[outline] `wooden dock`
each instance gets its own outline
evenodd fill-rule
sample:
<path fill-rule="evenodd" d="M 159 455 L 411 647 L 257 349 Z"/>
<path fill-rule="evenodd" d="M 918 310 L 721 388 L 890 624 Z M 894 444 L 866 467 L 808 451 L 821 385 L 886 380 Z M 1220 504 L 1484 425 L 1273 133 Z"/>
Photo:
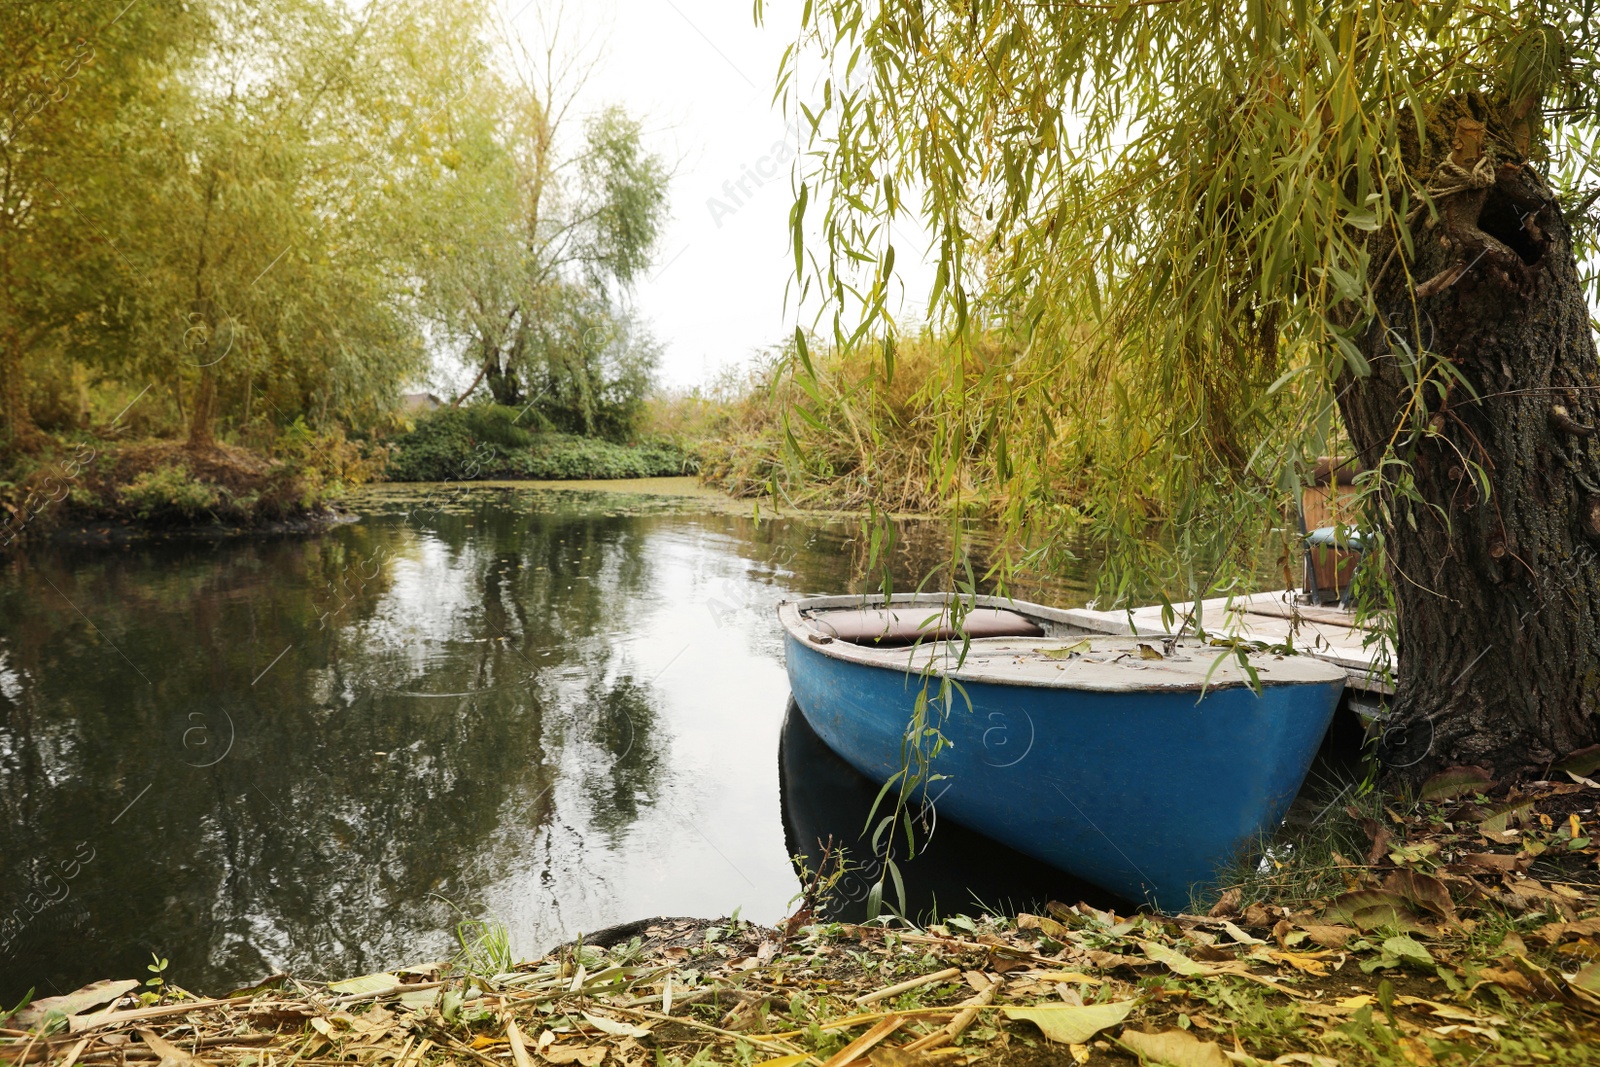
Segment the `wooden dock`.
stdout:
<path fill-rule="evenodd" d="M 1318 606 L 1302 602 L 1303 595 L 1294 589 L 1201 600 L 1199 618 L 1207 631 L 1274 644 L 1292 643 L 1297 649 L 1346 669 L 1349 687 L 1378 699 L 1392 693 L 1392 687 L 1373 671 L 1376 646 L 1364 647 L 1367 631 L 1354 625 L 1354 613 L 1336 606 Z M 1177 619 L 1171 629 L 1163 624 L 1160 604 L 1127 610 L 1068 609 L 1061 613 L 1085 629 L 1114 634 L 1161 636 L 1184 626 L 1186 617 L 1194 610 L 1194 603 L 1173 604 Z"/>

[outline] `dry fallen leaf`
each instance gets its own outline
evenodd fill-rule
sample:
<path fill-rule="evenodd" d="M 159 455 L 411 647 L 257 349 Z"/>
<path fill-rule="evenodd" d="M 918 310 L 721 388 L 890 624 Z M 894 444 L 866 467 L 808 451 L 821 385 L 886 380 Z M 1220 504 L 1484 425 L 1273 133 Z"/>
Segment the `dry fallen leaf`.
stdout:
<path fill-rule="evenodd" d="M 606 1034 L 613 1036 L 646 1037 L 650 1035 L 650 1030 L 626 1022 L 592 1014 L 588 1012 L 582 1012 L 583 1018 L 592 1025 Z"/>
<path fill-rule="evenodd" d="M 515 1067 L 532 1067 L 532 1060 L 528 1052 L 519 1028 L 514 1020 L 507 1023 L 507 1038 L 512 1054 Z"/>
<path fill-rule="evenodd" d="M 928 1051 L 909 1051 L 903 1048 L 881 1047 L 872 1052 L 867 1061 L 875 1067 L 944 1067 L 956 1063 L 964 1063 L 967 1055 L 966 1051 L 955 1048 L 947 1048 Z"/>
<path fill-rule="evenodd" d="M 1307 923 L 1301 926 L 1310 939 L 1330 949 L 1340 949 L 1358 932 L 1349 926 Z"/>
<path fill-rule="evenodd" d="M 1132 1010 L 1136 1002 L 1129 1001 L 1077 1006 L 1063 1004 L 1032 1007 L 1005 1007 L 1001 1009 L 1006 1018 L 1034 1022 L 1049 1040 L 1064 1044 L 1082 1044 L 1102 1030 L 1120 1024 Z"/>
<path fill-rule="evenodd" d="M 1250 935 L 1232 922 L 1224 921 L 1222 925 L 1225 932 L 1236 942 L 1248 945 L 1257 945 L 1266 944 L 1264 940 Z"/>
<path fill-rule="evenodd" d="M 1158 1033 L 1143 1033 L 1126 1029 L 1118 1040 L 1144 1059 L 1177 1067 L 1229 1067 L 1229 1059 L 1217 1043 L 1202 1040 L 1183 1030 L 1174 1030 Z"/>
<path fill-rule="evenodd" d="M 1218 901 L 1208 912 L 1208 916 L 1214 918 L 1230 917 L 1238 914 L 1242 895 L 1241 890 L 1237 888 L 1230 888 L 1222 893 Z"/>
<path fill-rule="evenodd" d="M 140 983 L 135 978 L 118 981 L 97 981 L 66 995 L 36 999 L 20 1010 L 7 1022 L 8 1026 L 31 1030 L 44 1020 L 45 1016 L 53 1012 L 70 1017 L 111 1002 L 121 996 L 138 988 Z"/>
<path fill-rule="evenodd" d="M 1519 972 L 1500 968 L 1486 968 L 1478 971 L 1478 978 L 1482 981 L 1494 983 L 1510 992 L 1524 996 L 1532 996 L 1534 991 L 1527 977 Z"/>
<path fill-rule="evenodd" d="M 1301 953 L 1290 951 L 1263 950 L 1271 962 L 1288 964 L 1296 970 L 1319 977 L 1325 977 L 1329 974 L 1328 965 L 1322 961 L 1334 954 L 1330 951 L 1310 953 Z"/>
<path fill-rule="evenodd" d="M 1419 1039 L 1411 1036 L 1401 1036 L 1398 1040 L 1398 1044 L 1403 1055 L 1408 1063 L 1421 1067 L 1433 1067 L 1437 1062 L 1430 1048 Z"/>
<path fill-rule="evenodd" d="M 140 1028 L 137 1032 L 148 1047 L 159 1055 L 160 1059 L 159 1067 L 210 1067 L 208 1062 L 168 1042 L 150 1030 Z"/>

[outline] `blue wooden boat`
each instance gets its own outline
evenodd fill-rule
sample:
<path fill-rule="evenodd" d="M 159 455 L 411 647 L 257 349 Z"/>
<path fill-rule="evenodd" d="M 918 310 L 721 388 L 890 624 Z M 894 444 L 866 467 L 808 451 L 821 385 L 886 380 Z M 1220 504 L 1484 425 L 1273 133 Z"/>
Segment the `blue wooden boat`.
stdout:
<path fill-rule="evenodd" d="M 947 778 L 925 788 L 940 814 L 1133 901 L 1173 911 L 1278 825 L 1304 780 L 1346 682 L 1342 668 L 1307 656 L 1252 655 L 1262 691 L 1254 691 L 1237 659 L 1190 636 L 1182 640 L 1092 633 L 1069 611 L 987 597 L 965 598 L 952 621 L 952 598 L 939 593 L 866 600 L 858 596 L 812 598 L 778 605 L 786 636 L 787 669 L 795 701 L 816 733 L 845 760 L 878 783 L 901 770 L 907 727 L 923 691 L 952 747 L 937 755 L 932 771 Z"/>

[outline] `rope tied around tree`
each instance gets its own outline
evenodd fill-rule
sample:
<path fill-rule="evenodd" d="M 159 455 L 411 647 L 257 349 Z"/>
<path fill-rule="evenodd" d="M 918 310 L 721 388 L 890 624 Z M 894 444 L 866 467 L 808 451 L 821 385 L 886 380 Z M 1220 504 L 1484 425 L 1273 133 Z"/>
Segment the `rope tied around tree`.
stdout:
<path fill-rule="evenodd" d="M 1496 180 L 1496 168 L 1493 154 L 1486 153 L 1478 157 L 1471 169 L 1460 164 L 1452 158 L 1445 159 L 1434 169 L 1430 182 L 1425 191 L 1429 197 L 1436 200 L 1463 192 L 1492 187 Z"/>
<path fill-rule="evenodd" d="M 1443 198 L 1466 192 L 1492 187 L 1496 180 L 1496 168 L 1493 155 L 1486 153 L 1479 156 L 1471 167 L 1464 166 L 1451 158 L 1445 159 L 1435 167 L 1424 190 L 1426 200 L 1411 211 L 1406 218 L 1407 225 L 1413 225 L 1431 203 L 1436 203 Z"/>

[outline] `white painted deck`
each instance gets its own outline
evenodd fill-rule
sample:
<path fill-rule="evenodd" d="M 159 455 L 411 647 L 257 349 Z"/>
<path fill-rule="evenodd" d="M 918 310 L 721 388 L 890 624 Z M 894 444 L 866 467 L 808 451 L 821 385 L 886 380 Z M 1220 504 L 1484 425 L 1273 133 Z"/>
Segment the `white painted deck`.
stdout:
<path fill-rule="evenodd" d="M 1296 590 L 1282 590 L 1200 601 L 1200 617 L 1207 631 L 1275 644 L 1290 642 L 1306 653 L 1345 669 L 1349 687 L 1376 695 L 1390 694 L 1393 690 L 1372 672 L 1376 647 L 1364 647 L 1365 630 L 1355 627 L 1353 613 L 1337 607 L 1300 604 Z M 1087 630 L 1114 634 L 1161 635 L 1182 627 L 1193 603 L 1174 604 L 1177 617 L 1171 630 L 1163 624 L 1160 605 L 1116 611 L 1070 608 L 1059 613 Z"/>
<path fill-rule="evenodd" d="M 1376 646 L 1364 646 L 1365 631 L 1354 626 L 1354 614 L 1339 608 L 1299 603 L 1297 590 L 1281 590 L 1200 601 L 1200 620 L 1209 634 L 1225 634 L 1272 645 L 1291 643 L 1300 652 L 1345 671 L 1348 687 L 1375 699 L 1393 692 L 1372 669 Z M 1161 637 L 1182 628 L 1192 603 L 1174 604 L 1176 618 L 1171 629 L 1162 624 L 1160 605 L 1124 610 L 1064 609 L 982 596 L 973 600 L 974 605 L 1018 611 L 1044 626 L 1050 645 L 1073 634 Z M 854 608 L 882 602 L 862 595 L 810 598 L 801 603 L 808 610 Z M 897 655 L 903 666 L 907 657 L 906 649 L 872 649 L 832 645 L 830 654 L 840 658 L 862 657 L 862 661 L 881 662 L 881 657 Z M 949 594 L 896 594 L 891 601 L 896 606 L 924 605 L 936 610 L 947 600 Z M 780 605 L 780 616 L 794 633 L 799 620 L 796 604 Z M 1020 684 L 1053 684 L 1042 679 L 1058 672 L 1053 662 L 1040 679 Z M 1016 649 L 1007 650 L 1014 658 Z"/>

